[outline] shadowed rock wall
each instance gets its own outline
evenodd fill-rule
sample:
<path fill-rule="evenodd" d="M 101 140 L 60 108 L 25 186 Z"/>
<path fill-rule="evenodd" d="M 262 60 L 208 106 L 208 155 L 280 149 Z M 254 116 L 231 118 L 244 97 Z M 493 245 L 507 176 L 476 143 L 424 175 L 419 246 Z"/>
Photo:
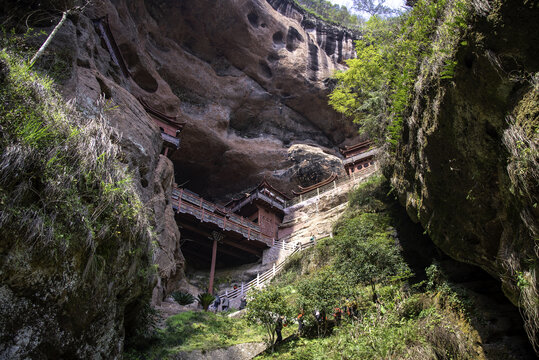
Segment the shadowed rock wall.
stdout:
<path fill-rule="evenodd" d="M 539 250 L 537 235 L 539 214 L 537 208 L 537 179 L 529 181 L 527 194 L 514 180 L 513 162 L 522 160 L 511 156 L 511 150 L 503 138 L 515 128 L 506 121 L 509 117 L 522 119 L 520 126 L 536 129 L 538 123 L 537 82 L 534 78 L 539 70 L 539 29 L 537 19 L 539 15 L 537 1 L 525 3 L 519 2 L 474 2 L 474 19 L 465 40 L 459 46 L 455 71 L 453 79 L 440 79 L 424 70 L 423 86 L 416 86 L 418 95 L 415 101 L 413 114 L 405 124 L 402 144 L 397 153 L 398 160 L 391 178 L 410 217 L 422 224 L 436 244 L 452 257 L 460 261 L 478 265 L 502 282 L 503 289 L 513 303 L 522 305 L 533 313 L 537 311 L 537 293 L 529 296 L 535 297 L 535 304 L 527 305 L 522 301 L 526 292 L 533 286 L 517 286 L 517 279 L 524 274 L 535 287 Z M 537 153 L 529 161 L 529 170 L 537 167 Z M 533 130 L 532 141 L 537 143 L 537 131 Z M 521 152 L 526 152 L 523 142 Z"/>

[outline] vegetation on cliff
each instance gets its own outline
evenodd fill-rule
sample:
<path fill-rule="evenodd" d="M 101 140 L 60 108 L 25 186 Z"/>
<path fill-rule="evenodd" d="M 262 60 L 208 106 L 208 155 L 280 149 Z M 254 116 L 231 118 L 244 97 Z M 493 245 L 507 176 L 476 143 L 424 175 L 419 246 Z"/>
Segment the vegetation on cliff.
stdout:
<path fill-rule="evenodd" d="M 119 138 L 106 123 L 107 102 L 96 104 L 95 115 L 83 114 L 76 109 L 76 104 L 65 102 L 55 89 L 53 80 L 29 69 L 29 64 L 4 48 L 0 53 L 0 229 L 1 305 L 0 353 L 9 357 L 26 356 L 34 357 L 51 356 L 47 346 L 53 346 L 55 354 L 82 357 L 92 348 L 84 344 L 95 343 L 106 351 L 117 352 L 123 336 L 116 332 L 102 339 L 106 326 L 95 330 L 92 317 L 111 317 L 116 330 L 123 328 L 125 310 L 128 324 L 127 335 L 132 334 L 136 328 L 136 314 L 143 306 L 149 290 L 151 272 L 149 247 L 153 238 L 148 216 L 126 167 L 120 160 L 122 155 L 117 144 Z M 35 333 L 32 340 L 35 346 L 21 347 L 15 334 Z M 9 45 L 9 39 L 3 38 L 2 45 Z"/>
<path fill-rule="evenodd" d="M 385 179 L 378 177 L 368 182 L 351 195 L 350 207 L 335 227 L 334 238 L 321 241 L 313 248 L 304 251 L 290 260 L 282 274 L 278 276 L 269 289 L 254 295 L 254 300 L 268 292 L 282 292 L 287 300 L 282 309 L 272 309 L 273 313 L 285 315 L 290 323 L 294 323 L 294 317 L 303 311 L 303 325 L 302 338 L 294 338 L 278 347 L 274 353 L 268 352 L 260 358 L 291 359 L 367 359 L 403 358 L 426 359 L 479 359 L 484 358 L 483 349 L 478 345 L 479 337 L 471 324 L 470 301 L 464 293 L 446 281 L 440 268 L 435 264 L 428 267 L 425 280 L 419 282 L 421 275 L 413 281 L 406 262 L 396 246 L 395 227 L 398 220 L 390 209 L 397 204 L 387 196 L 388 187 Z M 340 308 L 342 312 L 339 320 L 335 308 Z M 315 318 L 315 311 L 320 311 L 321 318 Z"/>
<path fill-rule="evenodd" d="M 337 74 L 338 85 L 330 96 L 330 103 L 335 109 L 351 118 L 360 125 L 360 131 L 381 143 L 388 142 L 395 149 L 400 138 L 404 118 L 410 113 L 415 84 L 422 64 L 429 62 L 439 65 L 440 59 L 443 66 L 437 71 L 444 77 L 451 78 L 455 64 L 454 59 L 455 45 L 466 27 L 466 18 L 469 11 L 466 0 L 449 0 L 437 1 L 423 0 L 417 2 L 411 11 L 393 19 L 383 19 L 376 16 L 371 17 L 363 29 L 364 34 L 362 39 L 358 41 L 356 46 L 357 58 L 347 60 L 348 70 Z"/>
<path fill-rule="evenodd" d="M 361 17 L 349 11 L 347 7 L 331 3 L 330 1 L 322 0 L 293 0 L 296 4 L 309 13 L 328 22 L 338 24 L 347 27 L 355 28 L 360 26 L 363 22 Z"/>
<path fill-rule="evenodd" d="M 479 265 L 501 280 L 503 290 L 511 301 L 522 308 L 530 341 L 538 350 L 539 312 L 539 294 L 536 275 L 539 270 L 538 215 L 539 154 L 537 150 L 538 97 L 536 53 L 531 50 L 537 39 L 523 34 L 536 32 L 537 7 L 535 3 L 475 2 L 465 0 L 421 1 L 416 2 L 412 11 L 391 23 L 374 17 L 366 25 L 366 35 L 357 45 L 358 58 L 347 61 L 351 69 L 337 75 L 338 83 L 330 101 L 336 110 L 345 114 L 361 125 L 362 131 L 388 148 L 386 173 L 392 173 L 391 180 L 400 199 L 412 219 L 421 223 L 436 244 L 454 258 Z"/>

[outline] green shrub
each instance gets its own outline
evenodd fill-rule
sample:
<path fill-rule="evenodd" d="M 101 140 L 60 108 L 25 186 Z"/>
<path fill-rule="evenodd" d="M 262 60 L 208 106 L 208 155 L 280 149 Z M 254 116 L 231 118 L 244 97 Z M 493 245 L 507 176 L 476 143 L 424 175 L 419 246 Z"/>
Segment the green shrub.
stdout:
<path fill-rule="evenodd" d="M 195 301 L 195 297 L 191 294 L 189 293 L 176 291 L 176 292 L 171 293 L 171 296 L 178 304 L 183 306 L 191 304 Z"/>
<path fill-rule="evenodd" d="M 197 295 L 197 300 L 204 310 L 207 311 L 209 307 L 215 299 L 216 298 L 212 295 L 208 293 L 202 293 Z"/>

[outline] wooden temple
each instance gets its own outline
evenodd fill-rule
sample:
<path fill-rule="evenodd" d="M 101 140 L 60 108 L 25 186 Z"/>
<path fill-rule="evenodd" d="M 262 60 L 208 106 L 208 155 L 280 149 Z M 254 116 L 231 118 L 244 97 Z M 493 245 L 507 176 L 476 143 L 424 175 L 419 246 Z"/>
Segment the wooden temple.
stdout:
<path fill-rule="evenodd" d="M 282 222 L 284 215 L 285 202 L 291 198 L 276 189 L 265 180 L 255 188 L 247 192 L 240 198 L 232 200 L 225 205 L 231 212 L 242 216 L 260 225 L 261 233 L 271 238 L 277 238 L 278 228 Z"/>
<path fill-rule="evenodd" d="M 163 140 L 163 148 L 161 153 L 166 156 L 170 155 L 176 150 L 180 148 L 182 131 L 186 123 L 178 121 L 177 117 L 167 115 L 153 108 L 142 98 L 137 98 L 143 107 L 159 127 L 161 131 L 161 136 Z"/>
<path fill-rule="evenodd" d="M 255 262 L 261 258 L 264 250 L 272 246 L 276 239 L 278 226 L 282 221 L 284 214 L 284 205 L 288 197 L 280 192 L 265 181 L 240 198 L 230 201 L 224 207 L 205 200 L 196 194 L 186 189 L 174 188 L 172 195 L 172 204 L 176 214 L 176 221 L 182 234 L 181 250 L 192 266 L 204 269 L 210 268 L 209 292 L 213 291 L 215 268 Z"/>
<path fill-rule="evenodd" d="M 376 153 L 376 149 L 374 148 L 374 144 L 371 140 L 367 140 L 357 144 L 339 149 L 341 153 L 345 158 L 343 161 L 344 166 L 347 174 L 350 176 L 355 172 L 364 170 L 370 166 L 374 165 L 374 156 Z"/>

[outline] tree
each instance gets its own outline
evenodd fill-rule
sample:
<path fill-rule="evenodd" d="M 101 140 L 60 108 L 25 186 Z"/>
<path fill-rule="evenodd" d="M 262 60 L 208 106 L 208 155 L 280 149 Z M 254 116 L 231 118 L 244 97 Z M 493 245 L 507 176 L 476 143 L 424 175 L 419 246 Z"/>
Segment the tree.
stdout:
<path fill-rule="evenodd" d="M 376 284 L 384 282 L 393 277 L 410 273 L 409 269 L 401 255 L 398 248 L 386 229 L 389 225 L 387 217 L 377 214 L 363 214 L 347 222 L 345 226 L 339 229 L 336 239 L 336 268 L 349 282 L 366 285 L 370 285 L 373 293 L 373 302 L 377 301 Z"/>
<path fill-rule="evenodd" d="M 333 313 L 334 308 L 343 306 L 340 300 L 348 295 L 342 279 L 330 266 L 317 272 L 312 276 L 303 280 L 298 286 L 298 292 L 300 296 L 298 300 L 299 306 L 307 314 L 312 314 L 316 311 L 319 311 L 321 315 L 320 321 L 316 321 L 317 328 L 319 336 L 325 336 L 328 330 L 327 315 Z"/>
<path fill-rule="evenodd" d="M 386 0 L 353 0 L 353 7 L 357 10 L 361 12 L 365 12 L 372 16 L 381 16 L 395 14 L 397 11 L 385 5 Z"/>
<path fill-rule="evenodd" d="M 291 317 L 291 309 L 288 305 L 285 299 L 285 294 L 283 290 L 274 286 L 269 287 L 261 290 L 255 289 L 248 293 L 246 318 L 249 323 L 254 324 L 262 324 L 266 330 L 267 336 L 267 341 L 273 349 L 275 342 L 276 332 L 275 334 L 276 323 L 279 316 Z"/>

